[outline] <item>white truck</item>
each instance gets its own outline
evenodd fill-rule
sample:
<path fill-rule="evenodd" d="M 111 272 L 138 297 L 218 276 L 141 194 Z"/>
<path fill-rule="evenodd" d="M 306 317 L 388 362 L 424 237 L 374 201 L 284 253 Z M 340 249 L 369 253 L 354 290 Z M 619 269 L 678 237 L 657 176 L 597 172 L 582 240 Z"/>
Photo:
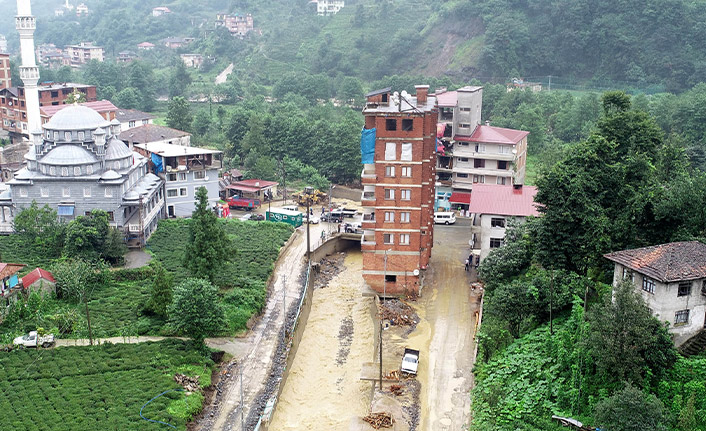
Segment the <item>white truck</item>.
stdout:
<path fill-rule="evenodd" d="M 416 375 L 417 373 L 419 358 L 419 350 L 405 348 L 404 356 L 402 360 L 401 371 L 409 374 Z"/>
<path fill-rule="evenodd" d="M 39 344 L 38 342 L 37 331 L 32 331 L 25 335 L 15 338 L 13 342 L 14 346 L 33 347 L 37 347 L 38 344 L 45 348 L 52 346 L 55 342 L 54 335 L 50 334 L 40 337 L 39 338 Z"/>

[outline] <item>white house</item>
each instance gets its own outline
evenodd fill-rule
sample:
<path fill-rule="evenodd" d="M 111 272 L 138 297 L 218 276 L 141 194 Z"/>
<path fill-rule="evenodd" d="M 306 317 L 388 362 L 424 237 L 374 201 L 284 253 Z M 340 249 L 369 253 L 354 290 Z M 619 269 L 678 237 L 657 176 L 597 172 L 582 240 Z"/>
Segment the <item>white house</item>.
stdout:
<path fill-rule="evenodd" d="M 534 200 L 538 188 L 532 186 L 484 184 L 476 184 L 471 194 L 469 211 L 472 215 L 472 225 L 474 252 L 479 255 L 481 260 L 485 258 L 492 249 L 500 247 L 504 242 L 506 228 L 509 219 L 524 221 L 527 216 L 540 216 Z"/>
<path fill-rule="evenodd" d="M 675 344 L 679 346 L 704 329 L 706 322 L 706 245 L 697 241 L 685 241 L 614 252 L 603 256 L 615 264 L 613 282 L 614 286 L 626 279 L 631 280 L 653 314 L 661 320 L 669 323 L 669 332 L 674 335 Z"/>

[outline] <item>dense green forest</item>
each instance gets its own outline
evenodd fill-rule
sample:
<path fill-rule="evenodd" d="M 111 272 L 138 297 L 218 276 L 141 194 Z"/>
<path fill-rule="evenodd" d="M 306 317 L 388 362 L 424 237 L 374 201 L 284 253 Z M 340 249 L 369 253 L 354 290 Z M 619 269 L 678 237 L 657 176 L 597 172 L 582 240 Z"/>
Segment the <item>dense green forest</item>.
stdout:
<path fill-rule="evenodd" d="M 706 394 L 703 389 L 704 358 L 682 358 L 676 351 L 664 325 L 652 314 L 629 281 L 611 290 L 613 268 L 603 255 L 611 251 L 682 240 L 705 240 L 706 220 L 702 207 L 706 200 L 706 175 L 690 163 L 680 140 L 667 138 L 657 119 L 642 108 L 650 106 L 621 92 L 608 92 L 601 97 L 599 115 L 588 137 L 576 143 L 566 145 L 556 161 L 541 168 L 537 182 L 541 216 L 511 227 L 505 237 L 505 245 L 490 253 L 478 270 L 486 285 L 483 325 L 478 336 L 480 347 L 476 368 L 477 386 L 473 392 L 475 416 L 473 430 L 552 429 L 551 414 L 578 417 L 585 423 L 610 430 L 654 429 L 691 430 L 706 428 Z M 628 413 L 632 424 L 621 423 Z"/>
<path fill-rule="evenodd" d="M 111 58 L 145 40 L 155 43 L 169 36 L 193 36 L 198 40 L 184 50 L 206 54 L 219 66 L 234 62 L 237 73 L 259 84 L 270 85 L 289 72 L 355 77 L 367 82 L 390 75 L 408 72 L 430 76 L 449 76 L 462 82 L 475 78 L 496 82 L 522 76 L 547 82 L 549 74 L 554 76 L 555 86 L 563 82 L 582 83 L 598 87 L 618 85 L 655 91 L 683 91 L 704 80 L 706 70 L 703 23 L 706 19 L 706 6 L 699 0 L 648 1 L 560 0 L 545 2 L 518 0 L 445 1 L 349 0 L 337 16 L 318 17 L 307 0 L 274 0 L 269 2 L 213 0 L 198 2 L 198 6 L 185 0 L 139 2 L 85 0 L 91 12 L 88 16 L 77 17 L 72 12 L 56 18 L 52 12 L 63 3 L 59 0 L 34 0 L 33 9 L 38 18 L 37 43 L 51 42 L 58 46 L 88 40 L 105 46 L 107 56 Z M 242 41 L 214 28 L 215 13 L 220 11 L 252 13 L 257 30 Z M 18 44 L 11 13 L 0 19 L 0 31 L 8 37 L 12 46 Z M 163 65 L 170 53 L 165 47 L 145 57 Z M 154 6 L 168 6 L 174 13 L 158 17 L 149 14 Z M 3 0 L 0 4 L 5 10 L 15 10 L 15 1 Z"/>

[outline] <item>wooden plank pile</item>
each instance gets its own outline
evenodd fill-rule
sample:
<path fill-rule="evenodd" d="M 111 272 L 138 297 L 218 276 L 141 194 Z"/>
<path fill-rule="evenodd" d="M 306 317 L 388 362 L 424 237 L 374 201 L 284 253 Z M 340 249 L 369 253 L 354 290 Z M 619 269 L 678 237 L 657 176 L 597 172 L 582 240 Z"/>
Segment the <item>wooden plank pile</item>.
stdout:
<path fill-rule="evenodd" d="M 376 413 L 371 413 L 364 417 L 363 420 L 371 425 L 371 427 L 375 429 L 388 428 L 392 428 L 394 423 L 394 419 L 390 413 L 382 412 Z"/>

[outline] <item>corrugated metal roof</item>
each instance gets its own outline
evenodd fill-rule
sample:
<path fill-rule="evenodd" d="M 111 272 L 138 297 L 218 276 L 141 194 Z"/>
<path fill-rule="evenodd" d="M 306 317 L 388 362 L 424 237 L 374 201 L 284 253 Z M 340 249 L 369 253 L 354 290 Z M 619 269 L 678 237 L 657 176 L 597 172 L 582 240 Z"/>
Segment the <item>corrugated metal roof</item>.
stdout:
<path fill-rule="evenodd" d="M 438 107 L 454 107 L 457 105 L 458 95 L 458 91 L 447 91 L 447 92 L 436 94 L 437 101 Z"/>
<path fill-rule="evenodd" d="M 11 276 L 19 271 L 27 265 L 22 264 L 10 263 L 0 263 L 0 280 Z"/>
<path fill-rule="evenodd" d="M 474 184 L 472 190 L 469 211 L 475 214 L 504 215 L 507 216 L 538 216 L 539 214 L 534 198 L 537 192 L 537 188 L 533 186 L 524 186 L 517 188 L 512 185 L 478 184 Z"/>
<path fill-rule="evenodd" d="M 237 182 L 231 183 L 235 185 L 240 185 L 259 188 L 261 189 L 279 184 L 277 182 L 261 180 L 259 179 L 250 179 L 246 180 L 242 180 Z"/>
<path fill-rule="evenodd" d="M 516 144 L 529 134 L 529 132 L 519 130 L 482 125 L 478 125 L 471 136 L 455 136 L 453 140 L 461 141 L 485 143 L 504 144 Z"/>
<path fill-rule="evenodd" d="M 449 198 L 449 202 L 452 203 L 470 204 L 472 196 L 471 193 L 455 192 L 453 192 Z"/>
<path fill-rule="evenodd" d="M 107 100 L 99 100 L 101 101 L 86 102 L 78 104 L 80 106 L 84 106 L 92 109 L 100 113 L 106 112 L 117 111 L 118 108 L 109 101 Z M 69 104 L 67 105 L 54 105 L 44 106 L 40 107 L 40 111 L 46 116 L 51 117 L 55 114 L 63 109 L 74 105 Z"/>
<path fill-rule="evenodd" d="M 25 288 L 29 286 L 34 283 L 41 278 L 51 282 L 56 282 L 53 276 L 50 272 L 37 267 L 37 268 L 22 278 L 22 283 Z"/>

